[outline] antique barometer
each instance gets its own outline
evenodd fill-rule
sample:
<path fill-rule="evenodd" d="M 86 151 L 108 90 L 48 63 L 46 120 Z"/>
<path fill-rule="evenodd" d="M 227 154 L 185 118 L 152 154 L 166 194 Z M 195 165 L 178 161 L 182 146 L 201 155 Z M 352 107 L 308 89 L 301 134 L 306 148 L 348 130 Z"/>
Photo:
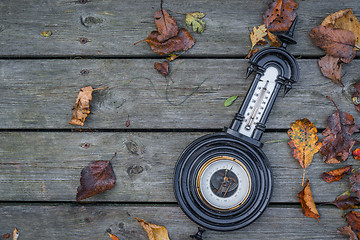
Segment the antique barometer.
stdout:
<path fill-rule="evenodd" d="M 286 49 L 287 45 L 296 43 L 292 37 L 296 22 L 296 18 L 288 32 L 277 35 L 282 42 L 281 48 L 271 47 L 263 49 L 251 57 L 249 66 L 246 75 L 246 79 L 254 73 L 253 81 L 239 111 L 235 116 L 229 128 L 224 128 L 223 132 L 204 136 L 194 141 L 182 152 L 175 167 L 174 180 L 174 192 L 180 206 L 187 216 L 199 225 L 212 230 L 227 231 L 238 229 L 250 224 L 260 216 L 268 205 L 271 196 L 273 183 L 271 170 L 267 157 L 261 149 L 262 145 L 260 139 L 265 129 L 265 125 L 276 98 L 283 85 L 285 94 L 291 89 L 293 83 L 297 81 L 299 70 L 296 60 Z"/>

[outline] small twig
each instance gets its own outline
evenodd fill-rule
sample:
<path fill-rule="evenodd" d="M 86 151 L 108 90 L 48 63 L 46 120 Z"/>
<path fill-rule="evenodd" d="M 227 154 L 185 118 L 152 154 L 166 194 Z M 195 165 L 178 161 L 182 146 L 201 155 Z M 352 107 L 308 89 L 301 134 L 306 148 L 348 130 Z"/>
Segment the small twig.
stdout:
<path fill-rule="evenodd" d="M 115 152 L 111 159 L 109 160 L 110 162 L 116 157 L 117 153 Z"/>
<path fill-rule="evenodd" d="M 303 170 L 303 177 L 302 182 L 302 186 L 304 186 L 305 174 L 305 167 Z"/>
<path fill-rule="evenodd" d="M 277 140 L 272 140 L 264 142 L 265 143 L 273 143 L 284 142 L 290 140 L 287 138 L 283 139 Z"/>
<path fill-rule="evenodd" d="M 146 41 L 146 39 L 142 39 L 144 40 L 141 40 L 137 42 L 134 43 L 134 45 L 136 45 L 141 42 Z"/>
<path fill-rule="evenodd" d="M 93 91 L 106 89 L 110 87 L 106 86 L 105 87 L 93 89 Z"/>

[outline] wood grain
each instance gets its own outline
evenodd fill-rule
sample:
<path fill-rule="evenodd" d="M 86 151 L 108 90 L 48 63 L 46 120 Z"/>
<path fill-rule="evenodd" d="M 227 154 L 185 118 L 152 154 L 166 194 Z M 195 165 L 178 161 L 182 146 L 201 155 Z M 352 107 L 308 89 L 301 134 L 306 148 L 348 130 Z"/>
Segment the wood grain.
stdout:
<path fill-rule="evenodd" d="M 146 38 L 149 33 L 156 29 L 153 20 L 153 14 L 160 9 L 160 1 L 149 0 L 141 1 L 124 0 L 120 1 L 105 0 L 101 1 L 89 1 L 85 4 L 80 4 L 78 0 L 62 0 L 54 1 L 36 0 L 32 1 L 20 0 L 3 0 L 0 4 L 0 57 L 20 57 L 69 56 L 115 56 L 119 57 L 150 56 L 156 56 L 145 42 L 134 46 L 135 42 Z M 169 0 L 164 3 L 164 9 L 180 12 L 190 12 L 201 11 L 205 13 L 206 31 L 202 34 L 193 33 L 197 44 L 184 56 L 246 56 L 250 47 L 249 32 L 254 26 L 262 25 L 262 17 L 268 5 L 269 0 L 242 0 L 232 1 L 200 0 L 196 1 L 188 0 L 181 1 Z M 297 12 L 299 19 L 295 34 L 298 45 L 289 47 L 292 54 L 304 56 L 317 56 L 324 55 L 322 51 L 312 44 L 308 34 L 311 29 L 320 24 L 326 16 L 341 9 L 352 8 L 355 15 L 360 16 L 360 5 L 354 0 L 330 0 L 323 4 L 316 5 L 313 1 L 298 1 L 299 5 Z M 181 27 L 185 26 L 185 15 L 173 14 Z M 52 30 L 52 35 L 48 38 L 42 37 L 41 32 Z M 87 38 L 87 44 L 80 44 L 81 38 Z"/>
<path fill-rule="evenodd" d="M 85 200 L 92 202 L 163 202 L 172 203 L 176 202 L 173 192 L 173 171 L 178 157 L 184 148 L 193 141 L 207 133 L 105 133 L 95 132 L 85 133 L 37 132 L 0 132 L 0 201 L 75 201 L 76 191 L 79 184 L 81 169 L 93 160 L 109 160 L 115 151 L 118 155 L 112 162 L 117 180 L 115 187 L 109 191 Z M 291 150 L 286 141 L 287 133 L 265 133 L 262 141 L 286 140 L 278 143 L 265 143 L 263 150 L 268 157 L 272 167 L 274 178 L 274 189 L 271 203 L 299 203 L 296 194 L 302 190 L 301 184 L 303 171 L 299 164 L 291 155 Z M 316 155 L 312 163 L 306 170 L 306 176 L 310 181 L 311 187 L 315 201 L 321 203 L 334 201 L 335 197 L 349 189 L 348 176 L 341 181 L 329 184 L 321 179 L 321 173 L 347 165 L 352 165 L 356 168 L 360 166 L 359 162 L 350 157 L 348 161 L 339 165 L 324 164 L 319 155 Z"/>
<path fill-rule="evenodd" d="M 233 59 L 181 59 L 170 64 L 171 77 L 174 82 L 168 88 L 168 102 L 165 95 L 166 81 L 153 67 L 155 59 L 104 59 L 100 60 L 0 60 L 0 129 L 63 129 L 78 128 L 68 124 L 72 115 L 72 108 L 81 87 L 92 85 L 94 88 L 108 86 L 107 90 L 100 90 L 93 93 L 93 99 L 90 103 L 91 113 L 86 120 L 84 128 L 111 129 L 219 129 L 229 125 L 234 115 L 238 110 L 251 82 L 243 78 L 249 63 L 245 60 Z M 351 63 L 343 67 L 343 80 L 345 87 L 341 88 L 322 76 L 315 60 L 300 60 L 300 79 L 287 96 L 283 97 L 280 93 L 267 123 L 267 128 L 278 129 L 287 129 L 292 121 L 306 117 L 316 123 L 317 128 L 325 128 L 327 117 L 335 111 L 335 107 L 325 96 L 329 96 L 336 102 L 340 109 L 355 116 L 355 122 L 359 124 L 358 114 L 351 101 L 351 95 L 354 90 L 352 84 L 359 80 L 358 75 L 359 60 L 355 60 Z M 239 95 L 238 100 L 230 107 L 224 107 L 224 101 L 232 95 Z M 180 106 L 174 106 L 182 101 L 204 81 L 199 90 Z M 130 128 L 125 126 L 128 115 L 130 116 Z M 84 69 L 88 70 L 88 74 L 83 76 L 80 72 Z"/>
<path fill-rule="evenodd" d="M 57 205 L 9 205 L 1 204 L 0 209 L 2 217 L 7 220 L 1 223 L 1 234 L 12 231 L 15 227 L 19 230 L 21 239 L 55 239 L 59 240 L 76 239 L 109 239 L 107 232 L 117 235 L 122 240 L 134 239 L 139 240 L 148 240 L 146 233 L 134 218 L 140 218 L 155 224 L 164 225 L 168 230 L 171 240 L 183 240 L 190 239 L 189 235 L 197 233 L 197 225 L 187 218 L 177 206 L 109 205 L 75 205 L 71 204 Z M 301 208 L 285 206 L 281 207 L 269 206 L 261 217 L 252 224 L 240 230 L 229 232 L 216 232 L 208 230 L 202 236 L 207 240 L 230 239 L 268 239 L 272 240 L 285 239 L 289 240 L 312 239 L 349 239 L 336 233 L 336 228 L 346 226 L 342 216 L 343 212 L 333 207 L 318 207 L 321 217 L 319 223 L 314 219 L 303 216 Z"/>

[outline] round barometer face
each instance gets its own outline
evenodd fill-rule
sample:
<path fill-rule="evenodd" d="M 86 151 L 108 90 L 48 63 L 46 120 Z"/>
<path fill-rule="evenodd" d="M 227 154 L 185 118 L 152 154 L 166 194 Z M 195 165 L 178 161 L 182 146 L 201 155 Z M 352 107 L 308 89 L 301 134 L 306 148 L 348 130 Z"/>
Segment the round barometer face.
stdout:
<path fill-rule="evenodd" d="M 248 196 L 250 191 L 251 185 L 249 174 L 245 167 L 241 162 L 234 158 L 226 156 L 218 156 L 207 161 L 200 169 L 197 176 L 197 189 L 201 199 L 209 206 L 218 210 L 231 210 L 241 206 Z"/>

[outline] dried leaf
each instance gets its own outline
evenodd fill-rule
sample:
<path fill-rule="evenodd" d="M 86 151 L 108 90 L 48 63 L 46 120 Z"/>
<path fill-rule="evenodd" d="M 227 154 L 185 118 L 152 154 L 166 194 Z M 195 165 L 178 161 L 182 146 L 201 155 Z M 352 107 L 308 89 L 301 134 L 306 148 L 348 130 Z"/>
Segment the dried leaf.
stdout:
<path fill-rule="evenodd" d="M 360 197 L 360 172 L 354 172 L 349 178 L 349 180 L 351 188 L 350 190 L 353 192 L 356 192 L 357 196 Z"/>
<path fill-rule="evenodd" d="M 82 88 L 81 89 L 76 100 L 74 110 L 71 121 L 68 123 L 70 124 L 83 126 L 85 120 L 87 116 L 90 112 L 90 105 L 89 103 L 91 99 L 92 101 L 92 93 L 94 89 L 90 86 Z"/>
<path fill-rule="evenodd" d="M 276 35 L 272 34 L 269 30 L 268 33 L 267 31 L 268 37 L 271 43 L 270 44 L 271 47 L 280 47 L 281 45 L 281 43 L 277 41 L 277 39 Z"/>
<path fill-rule="evenodd" d="M 50 37 L 52 34 L 52 32 L 50 31 L 45 31 L 41 33 L 41 36 L 46 37 Z"/>
<path fill-rule="evenodd" d="M 360 149 L 358 148 L 357 148 L 352 152 L 352 156 L 353 156 L 355 160 L 360 160 Z"/>
<path fill-rule="evenodd" d="M 141 225 L 144 228 L 148 235 L 149 240 L 170 240 L 169 238 L 167 229 L 163 226 L 161 226 L 153 224 L 146 222 L 142 219 L 135 218 Z"/>
<path fill-rule="evenodd" d="M 351 172 L 352 167 L 351 166 L 348 166 L 341 168 L 326 172 L 325 171 L 322 175 L 322 179 L 327 182 L 330 183 L 334 181 L 338 181 L 342 179 L 346 174 L 350 174 Z"/>
<path fill-rule="evenodd" d="M 187 26 L 191 26 L 192 25 L 194 33 L 195 32 L 202 33 L 205 29 L 205 22 L 202 20 L 201 19 L 205 17 L 205 14 L 201 12 L 196 12 L 192 13 L 186 13 L 186 24 Z"/>
<path fill-rule="evenodd" d="M 291 128 L 287 132 L 290 139 L 288 143 L 293 150 L 293 157 L 299 162 L 301 166 L 304 170 L 303 179 L 304 183 L 305 170 L 311 163 L 314 155 L 320 150 L 321 144 L 318 140 L 317 134 L 317 130 L 314 124 L 305 118 L 303 119 L 297 120 L 291 124 Z"/>
<path fill-rule="evenodd" d="M 253 55 L 258 52 L 258 49 L 250 49 L 248 55 L 244 58 L 249 59 L 250 59 L 252 55 Z"/>
<path fill-rule="evenodd" d="M 109 237 L 113 240 L 119 240 L 119 239 L 116 235 L 109 233 L 108 232 Z"/>
<path fill-rule="evenodd" d="M 315 45 L 321 48 L 328 54 L 334 57 L 338 57 L 341 61 L 349 64 L 356 55 L 356 51 L 354 50 L 355 44 L 355 36 L 353 32 L 347 30 L 341 29 L 336 29 L 320 25 L 311 30 L 310 36 Z"/>
<path fill-rule="evenodd" d="M 232 96 L 227 99 L 226 100 L 224 103 L 224 106 L 227 107 L 232 105 L 234 101 L 239 97 L 237 96 Z"/>
<path fill-rule="evenodd" d="M 325 18 L 321 25 L 334 28 L 338 28 L 348 30 L 354 33 L 355 37 L 355 44 L 360 47 L 360 24 L 358 20 L 354 14 L 353 13 L 352 9 L 344 9 L 330 15 Z"/>
<path fill-rule="evenodd" d="M 171 38 L 163 42 L 159 42 L 157 39 L 158 35 L 159 37 L 159 32 L 155 31 L 151 32 L 147 39 L 144 40 L 149 44 L 149 45 L 154 52 L 159 54 L 160 55 L 166 55 L 175 52 L 182 51 L 186 51 L 192 47 L 195 43 L 195 41 L 191 35 L 186 29 L 182 28 L 177 36 Z"/>
<path fill-rule="evenodd" d="M 340 163 L 346 161 L 355 142 L 351 137 L 352 134 L 359 131 L 359 127 L 355 124 L 353 116 L 347 113 L 340 111 L 334 102 L 332 103 L 336 106 L 336 110 L 333 114 L 328 117 L 327 122 L 327 128 L 321 133 L 326 137 L 323 139 L 322 146 L 320 152 L 323 156 L 323 161 L 326 163 Z"/>
<path fill-rule="evenodd" d="M 263 17 L 266 28 L 270 31 L 287 31 L 296 17 L 296 13 L 294 10 L 298 8 L 298 5 L 295 0 L 273 0 L 269 3 L 268 8 L 265 12 Z"/>
<path fill-rule="evenodd" d="M 156 32 L 160 33 L 156 36 L 157 41 L 161 43 L 175 36 L 179 33 L 179 29 L 177 25 L 176 20 L 168 14 L 168 12 L 164 9 L 162 9 L 157 12 L 154 15 L 155 20 L 154 21 L 158 31 Z"/>
<path fill-rule="evenodd" d="M 360 111 L 360 81 L 358 82 L 353 85 L 356 91 L 353 93 L 352 97 L 352 101 L 355 106 L 356 109 L 359 113 Z"/>
<path fill-rule="evenodd" d="M 337 197 L 333 203 L 335 205 L 342 210 L 346 210 L 352 208 L 358 208 L 358 206 L 360 203 L 360 199 L 356 197 L 350 196 L 350 191 L 347 191 Z"/>
<path fill-rule="evenodd" d="M 339 58 L 338 57 L 334 57 L 328 54 L 327 55 L 323 57 L 318 60 L 318 64 L 323 75 L 328 78 L 332 80 L 333 82 L 337 84 L 338 82 L 343 88 L 341 72 L 342 67 L 342 63 L 341 63 Z"/>
<path fill-rule="evenodd" d="M 163 76 L 166 77 L 168 75 L 169 71 L 169 63 L 166 61 L 165 61 L 162 63 L 157 62 L 154 64 L 154 68 Z"/>
<path fill-rule="evenodd" d="M 77 192 L 76 200 L 79 201 L 109 190 L 114 187 L 116 180 L 115 174 L 111 165 L 111 161 L 106 161 L 101 160 L 95 161 L 90 163 L 87 167 L 83 168 L 81 172 L 80 186 L 78 187 Z M 112 157 L 114 158 L 116 154 Z"/>
<path fill-rule="evenodd" d="M 346 226 L 342 228 L 338 228 L 337 232 L 340 234 L 342 234 L 350 237 L 349 240 L 358 240 L 358 238 L 355 233 L 351 228 L 351 226 Z"/>
<path fill-rule="evenodd" d="M 360 231 L 360 213 L 352 210 L 346 214 L 346 220 L 347 222 L 351 227 L 353 231 L 358 232 Z"/>
<path fill-rule="evenodd" d="M 19 236 L 19 233 L 16 227 L 13 231 L 13 240 L 18 240 Z"/>
<path fill-rule="evenodd" d="M 267 43 L 265 39 L 264 38 L 267 34 L 267 30 L 265 26 L 266 25 L 260 25 L 262 26 L 254 27 L 253 30 L 250 35 L 250 40 L 251 38 L 252 45 L 251 49 L 253 49 L 254 46 L 258 44 L 263 45 L 261 44 Z"/>
<path fill-rule="evenodd" d="M 3 235 L 3 238 L 6 239 L 10 238 L 10 233 L 7 233 Z"/>
<path fill-rule="evenodd" d="M 307 179 L 304 187 L 302 191 L 297 194 L 299 195 L 297 195 L 300 200 L 304 215 L 308 217 L 314 218 L 318 220 L 319 221 L 320 216 L 316 208 L 316 206 L 313 199 L 312 193 L 310 187 L 309 180 Z"/>

